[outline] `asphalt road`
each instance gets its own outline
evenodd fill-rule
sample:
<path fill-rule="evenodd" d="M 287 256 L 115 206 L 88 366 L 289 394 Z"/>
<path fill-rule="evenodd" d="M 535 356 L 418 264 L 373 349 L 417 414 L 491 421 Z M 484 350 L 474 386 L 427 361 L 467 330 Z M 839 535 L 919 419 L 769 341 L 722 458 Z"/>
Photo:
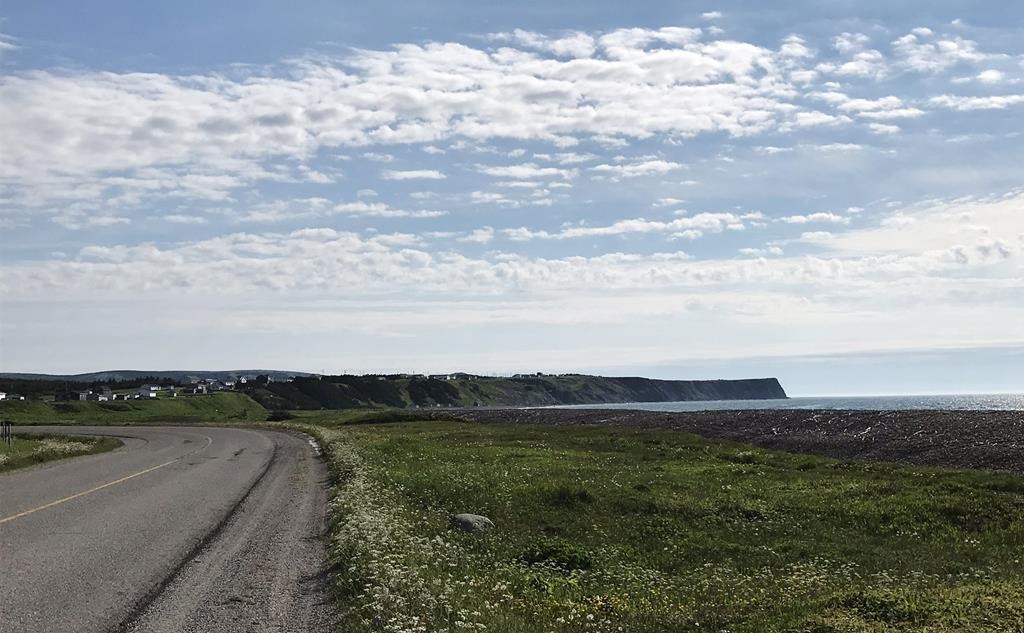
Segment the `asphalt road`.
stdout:
<path fill-rule="evenodd" d="M 0 475 L 0 630 L 24 633 L 64 631 L 329 631 L 332 620 L 326 596 L 323 540 L 327 496 L 325 467 L 303 436 L 261 430 L 196 427 L 34 427 L 22 430 L 118 436 L 126 447 L 109 453 L 70 459 Z"/>

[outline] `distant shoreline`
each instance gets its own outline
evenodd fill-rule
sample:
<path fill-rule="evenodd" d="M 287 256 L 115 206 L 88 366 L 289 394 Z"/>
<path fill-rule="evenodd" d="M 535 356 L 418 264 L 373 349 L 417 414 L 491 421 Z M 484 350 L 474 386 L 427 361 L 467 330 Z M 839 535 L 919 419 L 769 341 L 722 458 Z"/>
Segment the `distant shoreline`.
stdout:
<path fill-rule="evenodd" d="M 629 428 L 662 428 L 688 432 L 711 438 L 754 444 L 766 448 L 846 459 L 859 459 L 929 466 L 997 470 L 1024 473 L 1024 413 L 1017 411 L 892 410 L 886 411 L 844 410 L 761 409 L 684 412 L 664 412 L 622 409 L 535 408 L 515 409 L 458 410 L 448 414 L 471 422 L 549 425 L 611 425 Z"/>

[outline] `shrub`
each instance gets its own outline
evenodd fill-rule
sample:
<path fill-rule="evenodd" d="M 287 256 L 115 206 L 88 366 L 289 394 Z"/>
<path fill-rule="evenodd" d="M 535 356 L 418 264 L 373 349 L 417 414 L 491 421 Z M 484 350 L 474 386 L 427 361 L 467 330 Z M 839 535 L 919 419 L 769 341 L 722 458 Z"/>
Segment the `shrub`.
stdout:
<path fill-rule="evenodd" d="M 530 565 L 543 565 L 552 566 L 566 571 L 587 570 L 593 568 L 593 562 L 590 552 L 580 546 L 560 540 L 546 539 L 519 555 L 519 562 Z"/>

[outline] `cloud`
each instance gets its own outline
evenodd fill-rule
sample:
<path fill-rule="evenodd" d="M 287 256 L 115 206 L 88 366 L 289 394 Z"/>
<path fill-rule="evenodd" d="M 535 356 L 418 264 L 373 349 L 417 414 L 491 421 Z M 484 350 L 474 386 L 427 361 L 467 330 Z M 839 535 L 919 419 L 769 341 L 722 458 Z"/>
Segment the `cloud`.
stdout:
<path fill-rule="evenodd" d="M 623 164 L 601 164 L 588 168 L 592 172 L 609 174 L 614 178 L 631 178 L 658 175 L 681 169 L 686 169 L 685 165 L 671 161 L 657 159 Z"/>
<path fill-rule="evenodd" d="M 242 213 L 233 218 L 236 223 L 250 223 L 271 224 L 289 222 L 308 221 L 312 219 L 335 216 L 392 218 L 435 218 L 447 215 L 447 211 L 433 210 L 409 210 L 394 208 L 384 202 L 368 202 L 361 200 L 350 202 L 336 203 L 324 198 L 304 198 L 306 199 L 278 200 L 250 206 Z"/>
<path fill-rule="evenodd" d="M 558 37 L 550 37 L 539 33 L 517 29 L 511 32 L 492 34 L 491 38 L 498 41 L 510 41 L 525 47 L 554 54 L 560 57 L 584 58 L 592 56 L 596 49 L 594 37 L 589 34 L 577 31 L 566 33 Z"/>
<path fill-rule="evenodd" d="M 740 254 L 752 257 L 781 256 L 784 255 L 783 249 L 777 246 L 768 246 L 763 248 L 742 248 L 738 250 Z"/>
<path fill-rule="evenodd" d="M 870 37 L 862 33 L 854 33 L 844 32 L 839 35 L 834 37 L 832 40 L 833 47 L 840 53 L 846 55 L 852 55 L 864 50 L 870 42 Z"/>
<path fill-rule="evenodd" d="M 850 118 L 845 116 L 836 116 L 818 111 L 811 111 L 807 112 L 801 112 L 797 113 L 795 123 L 799 127 L 806 127 L 829 126 L 850 122 Z"/>
<path fill-rule="evenodd" d="M 1024 104 L 1024 94 L 1004 95 L 976 97 L 952 95 L 944 95 L 933 97 L 928 102 L 934 106 L 961 111 L 1003 109 L 1017 105 Z"/>
<path fill-rule="evenodd" d="M 877 123 L 869 123 L 868 128 L 874 133 L 882 135 L 890 135 L 899 133 L 902 129 L 896 125 Z"/>
<path fill-rule="evenodd" d="M 917 108 L 907 106 L 903 100 L 898 97 L 891 95 L 877 99 L 852 99 L 843 97 L 836 106 L 838 110 L 852 113 L 861 118 L 876 119 L 915 118 L 924 115 L 924 111 Z M 825 93 L 833 95 L 837 93 Z"/>
<path fill-rule="evenodd" d="M 596 154 L 588 153 L 564 152 L 563 153 L 547 154 L 534 154 L 533 157 L 539 160 L 552 161 L 565 165 L 575 164 L 593 161 L 599 158 Z"/>
<path fill-rule="evenodd" d="M 993 56 L 980 52 L 975 41 L 965 39 L 958 36 L 942 38 L 934 33 L 931 29 L 920 27 L 892 42 L 892 46 L 901 65 L 910 70 L 926 73 L 937 73 L 959 64 L 979 62 L 992 58 Z"/>
<path fill-rule="evenodd" d="M 193 215 L 172 214 L 163 216 L 162 219 L 167 222 L 178 224 L 207 224 L 208 220 L 206 217 Z"/>
<path fill-rule="evenodd" d="M 495 232 L 493 228 L 488 226 L 473 230 L 473 231 L 466 235 L 457 239 L 457 241 L 471 243 L 485 244 L 490 242 L 494 239 Z"/>
<path fill-rule="evenodd" d="M 381 178 L 387 180 L 414 180 L 418 179 L 429 180 L 440 180 L 448 178 L 445 174 L 436 170 L 418 169 L 420 170 L 387 170 L 381 173 Z"/>
<path fill-rule="evenodd" d="M 737 230 L 745 227 L 744 222 L 761 218 L 760 214 L 751 214 L 739 215 L 731 213 L 701 213 L 690 217 L 684 217 L 668 221 L 659 221 L 640 218 L 621 220 L 606 226 L 568 226 L 555 233 L 531 230 L 524 227 L 506 230 L 505 234 L 512 240 L 521 241 L 536 239 L 549 240 L 559 240 L 592 237 L 615 236 L 628 234 L 662 232 L 678 233 L 682 237 L 693 239 L 701 236 L 705 232 L 719 233 L 727 229 Z"/>
<path fill-rule="evenodd" d="M 828 223 L 841 224 L 849 224 L 850 220 L 848 217 L 826 212 L 820 212 L 804 215 L 795 215 L 780 217 L 779 221 L 789 224 Z"/>
<path fill-rule="evenodd" d="M 1014 192 L 1001 196 L 933 203 L 893 211 L 889 218 L 913 218 L 913 223 L 894 221 L 825 238 L 824 234 L 802 234 L 802 240 L 820 240 L 824 255 L 809 257 L 781 257 L 762 263 L 751 260 L 716 259 L 698 260 L 683 252 L 609 253 L 588 257 L 568 256 L 552 259 L 500 252 L 481 258 L 424 250 L 420 237 L 402 233 L 363 235 L 326 228 L 306 229 L 282 233 L 236 233 L 198 241 L 161 246 L 151 244 L 85 247 L 71 260 L 4 263 L 0 286 L 10 300 L 46 299 L 52 301 L 83 296 L 108 296 L 125 292 L 160 293 L 172 288 L 210 296 L 296 292 L 339 293 L 343 296 L 402 291 L 413 297 L 439 292 L 501 292 L 609 288 L 627 288 L 637 291 L 692 287 L 721 288 L 737 285 L 762 288 L 771 283 L 776 289 L 818 284 L 834 293 L 841 287 L 854 294 L 865 288 L 876 293 L 891 283 L 895 291 L 947 283 L 975 291 L 987 285 L 984 267 L 1002 266 L 991 279 L 1012 281 L 1020 271 L 1024 239 L 1023 193 Z M 521 229 L 504 232 L 511 238 L 561 239 L 656 232 L 719 231 L 744 222 L 744 216 L 726 213 L 710 213 L 664 222 L 636 218 L 601 227 L 569 226 L 552 235 Z M 490 232 L 490 226 L 470 234 L 482 242 Z M 976 275 L 963 277 L 963 270 L 974 268 Z"/>
<path fill-rule="evenodd" d="M 556 178 L 571 179 L 576 177 L 579 172 L 575 169 L 565 169 L 549 167 L 541 167 L 533 163 L 525 163 L 519 165 L 495 166 L 478 165 L 476 168 L 478 172 L 488 175 L 506 178 L 520 179 L 543 178 Z"/>
<path fill-rule="evenodd" d="M 826 231 L 814 231 L 810 232 L 805 232 L 801 234 L 800 239 L 807 242 L 825 242 L 831 240 L 835 237 L 833 233 Z"/>
<path fill-rule="evenodd" d="M 15 43 L 16 39 L 6 34 L 0 33 L 0 59 L 2 59 L 6 54 L 19 48 Z"/>
<path fill-rule="evenodd" d="M 1004 72 L 994 69 L 988 69 L 979 73 L 976 78 L 979 82 L 987 84 L 994 84 L 1001 83 L 1006 80 L 1006 76 Z"/>
<path fill-rule="evenodd" d="M 312 55 L 275 66 L 188 75 L 77 70 L 38 70 L 6 76 L 0 87 L 0 141 L 8 150 L 0 161 L 0 181 L 6 184 L 10 204 L 46 207 L 62 202 L 60 183 L 72 198 L 98 205 L 118 192 L 106 179 L 109 174 L 141 183 L 145 172 L 166 172 L 160 188 L 139 187 L 139 201 L 161 196 L 217 195 L 222 201 L 263 181 L 333 182 L 337 176 L 304 163 L 316 155 L 351 160 L 336 149 L 421 144 L 424 152 L 437 154 L 439 142 L 478 144 L 495 138 L 573 146 L 585 139 L 620 145 L 658 135 L 674 139 L 712 133 L 738 137 L 774 130 L 792 121 L 800 108 L 793 103 L 796 94 L 784 87 L 788 73 L 800 70 L 794 63 L 797 41 L 789 37 L 781 51 L 736 41 L 703 41 L 701 29 L 667 27 L 549 35 L 516 31 L 496 39 L 519 47 L 481 49 L 454 42 L 400 44 L 389 50 L 360 49 L 339 57 Z M 382 178 L 439 177 L 440 171 L 432 168 L 384 171 Z M 585 162 L 586 152 L 558 155 L 561 163 Z M 393 155 L 366 150 L 361 159 L 386 161 Z M 188 178 L 209 179 L 203 187 L 188 187 Z M 288 174 L 287 162 L 299 164 Z"/>
<path fill-rule="evenodd" d="M 332 214 L 340 214 L 356 216 L 395 218 L 399 217 L 420 218 L 435 218 L 447 215 L 447 211 L 429 210 L 416 210 L 410 211 L 392 208 L 386 204 L 380 203 L 368 203 L 360 201 L 334 205 L 331 210 Z"/>

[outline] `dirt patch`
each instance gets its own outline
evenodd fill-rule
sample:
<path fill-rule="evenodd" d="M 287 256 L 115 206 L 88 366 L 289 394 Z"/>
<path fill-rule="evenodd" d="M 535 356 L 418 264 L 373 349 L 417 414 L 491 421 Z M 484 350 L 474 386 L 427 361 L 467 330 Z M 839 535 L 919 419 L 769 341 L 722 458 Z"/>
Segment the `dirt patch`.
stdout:
<path fill-rule="evenodd" d="M 448 412 L 470 421 L 485 423 L 575 425 L 615 425 L 639 428 L 669 428 L 715 438 L 744 442 L 775 449 L 843 458 L 865 459 L 933 466 L 972 468 L 1024 472 L 1024 411 L 962 411 L 754 410 L 681 412 L 585 409 L 464 409 Z"/>

